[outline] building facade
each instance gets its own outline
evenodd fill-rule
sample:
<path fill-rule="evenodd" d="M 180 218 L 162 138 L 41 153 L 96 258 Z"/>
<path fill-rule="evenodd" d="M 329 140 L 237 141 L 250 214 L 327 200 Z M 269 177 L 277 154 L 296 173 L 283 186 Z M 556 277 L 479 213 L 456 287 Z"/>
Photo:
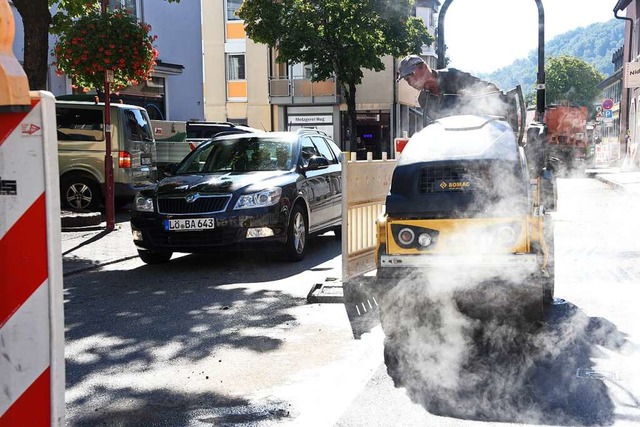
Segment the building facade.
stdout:
<path fill-rule="evenodd" d="M 608 114 L 604 112 L 601 105 L 597 105 L 596 123 L 597 133 L 603 142 L 607 143 L 616 144 L 621 142 L 621 135 L 624 135 L 626 131 L 621 124 L 622 81 L 622 77 L 624 61 L 623 60 L 624 49 L 622 46 L 612 54 L 612 62 L 614 65 L 614 73 L 609 76 L 597 86 L 602 92 L 602 100 L 609 99 L 613 100 L 613 106 Z"/>
<path fill-rule="evenodd" d="M 121 7 L 125 8 L 152 27 L 151 33 L 158 35 L 155 45 L 160 52 L 152 79 L 137 86 L 132 86 L 113 95 L 112 99 L 143 106 L 147 109 L 152 118 L 171 120 L 204 120 L 204 102 L 202 86 L 203 74 L 202 27 L 201 2 L 197 0 L 184 1 L 177 3 L 154 0 L 110 0 L 111 7 Z M 47 89 L 57 96 L 78 94 L 78 98 L 82 98 L 81 92 L 73 89 L 71 79 L 65 76 L 57 76 L 54 65 L 49 65 L 47 76 Z M 13 50 L 18 60 L 22 63 L 24 52 L 24 31 L 22 20 L 12 3 L 11 5 L 16 26 Z M 49 50 L 52 51 L 56 41 L 55 36 L 49 36 Z M 54 57 L 50 55 L 48 63 L 54 63 Z M 93 95 L 84 98 L 93 99 L 96 92 L 92 91 Z"/>
<path fill-rule="evenodd" d="M 144 106 L 153 119 L 226 121 L 265 130 L 294 130 L 301 127 L 313 127 L 328 133 L 343 149 L 347 149 L 346 107 L 335 79 L 319 82 L 311 82 L 311 64 L 280 64 L 275 61 L 276 54 L 266 46 L 255 43 L 246 37 L 244 22 L 235 15 L 243 0 L 169 2 L 154 0 L 110 0 L 112 7 L 124 7 L 152 27 L 152 33 L 158 35 L 155 44 L 159 52 L 158 63 L 151 81 L 119 91 L 112 99 Z M 395 82 L 398 59 L 386 56 L 383 60 L 385 70 L 378 72 L 364 70 L 364 78 L 356 90 L 357 114 L 357 136 L 365 149 L 379 159 L 384 151 L 393 156 L 393 138 L 412 134 L 421 128 L 420 114 L 416 110 L 418 93 L 404 82 Z M 69 78 L 57 75 L 51 65 L 48 74 L 48 88 L 55 96 L 72 95 L 81 97 Z M 417 0 L 414 14 L 421 18 L 431 33 L 435 34 L 436 16 L 439 0 Z M 21 18 L 14 9 L 16 28 L 14 51 L 18 59 L 23 60 L 23 31 Z M 435 68 L 436 61 L 435 44 L 422 47 L 422 57 Z M 50 36 L 50 51 L 55 44 L 55 38 Z M 85 98 L 93 99 L 95 93 Z"/>
<path fill-rule="evenodd" d="M 223 0 L 202 2 L 202 40 L 204 64 L 204 79 L 202 87 L 205 101 L 204 116 L 207 121 L 225 121 L 241 124 L 268 131 L 276 129 L 267 91 L 268 61 L 268 50 L 266 46 L 254 43 L 246 37 L 243 22 L 235 14 L 243 0 Z"/>
<path fill-rule="evenodd" d="M 623 153 L 631 158 L 635 167 L 640 166 L 640 159 L 637 152 L 637 147 L 640 140 L 640 83 L 630 77 L 632 72 L 640 69 L 640 14 L 639 5 L 636 0 L 618 0 L 613 9 L 615 18 L 626 20 L 623 60 L 624 64 L 622 76 L 623 81 L 620 106 L 620 126 L 622 135 L 621 140 Z M 628 139 L 626 136 L 628 129 Z"/>

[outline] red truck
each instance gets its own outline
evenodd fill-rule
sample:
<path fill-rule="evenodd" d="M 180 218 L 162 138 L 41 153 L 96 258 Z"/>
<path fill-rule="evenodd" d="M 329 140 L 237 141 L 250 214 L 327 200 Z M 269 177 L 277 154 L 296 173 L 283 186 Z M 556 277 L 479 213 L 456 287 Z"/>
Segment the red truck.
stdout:
<path fill-rule="evenodd" d="M 588 112 L 587 107 L 581 106 L 562 106 L 552 105 L 547 107 L 544 117 L 544 121 L 548 128 L 548 145 L 550 157 L 555 158 L 560 162 L 560 172 L 569 173 L 579 165 L 584 163 L 586 158 L 587 136 L 587 124 Z"/>

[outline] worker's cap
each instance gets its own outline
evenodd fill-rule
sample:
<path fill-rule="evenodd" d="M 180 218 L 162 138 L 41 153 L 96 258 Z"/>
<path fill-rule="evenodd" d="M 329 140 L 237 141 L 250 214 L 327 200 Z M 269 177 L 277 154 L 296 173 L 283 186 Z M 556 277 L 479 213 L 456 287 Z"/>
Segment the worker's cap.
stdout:
<path fill-rule="evenodd" d="M 398 71 L 397 82 L 404 78 L 410 75 L 415 71 L 416 67 L 421 64 L 426 62 L 418 55 L 413 54 L 407 56 L 402 59 L 398 67 Z"/>

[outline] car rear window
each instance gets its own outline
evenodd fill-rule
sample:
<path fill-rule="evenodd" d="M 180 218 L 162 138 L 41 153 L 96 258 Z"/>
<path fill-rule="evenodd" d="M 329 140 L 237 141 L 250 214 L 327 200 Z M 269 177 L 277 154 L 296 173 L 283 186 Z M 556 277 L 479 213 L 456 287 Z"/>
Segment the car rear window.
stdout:
<path fill-rule="evenodd" d="M 88 109 L 68 107 L 56 106 L 57 136 L 58 140 L 67 141 L 100 141 L 104 139 L 104 131 L 102 110 L 96 109 Z"/>
<path fill-rule="evenodd" d="M 135 141 L 153 141 L 153 133 L 149 122 L 141 110 L 132 109 L 130 110 L 125 110 L 124 112 L 127 124 L 127 135 L 130 140 Z"/>

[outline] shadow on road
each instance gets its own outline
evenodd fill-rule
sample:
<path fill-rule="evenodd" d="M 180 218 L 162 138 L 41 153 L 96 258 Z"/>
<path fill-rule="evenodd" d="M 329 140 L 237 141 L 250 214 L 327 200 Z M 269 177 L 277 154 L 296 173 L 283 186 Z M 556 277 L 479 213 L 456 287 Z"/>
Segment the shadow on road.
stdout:
<path fill-rule="evenodd" d="M 569 302 L 558 300 L 548 311 L 544 325 L 536 327 L 522 321 L 504 319 L 470 323 L 464 334 L 442 323 L 433 328 L 423 329 L 419 332 L 435 334 L 436 338 L 429 341 L 430 348 L 411 348 L 385 357 L 389 373 L 397 387 L 405 387 L 409 396 L 432 414 L 470 420 L 542 424 L 559 426 L 582 425 L 611 425 L 614 421 L 614 405 L 607 390 L 606 381 L 615 381 L 615 373 L 598 371 L 591 360 L 600 354 L 602 347 L 612 351 L 623 352 L 628 337 L 619 331 L 614 324 L 603 318 L 589 317 L 581 310 Z M 409 362 L 401 359 L 399 355 L 415 358 Z M 441 348 L 433 349 L 436 342 Z"/>
<path fill-rule="evenodd" d="M 306 294 L 312 284 L 300 283 L 301 293 L 294 292 L 279 281 L 309 270 L 340 255 L 341 245 L 331 234 L 310 239 L 307 259 L 297 263 L 284 262 L 277 255 L 266 253 L 220 253 L 177 257 L 168 264 L 143 266 L 130 270 L 95 270 L 65 278 L 66 376 L 68 426 L 116 425 L 121 426 L 160 425 L 162 420 L 174 420 L 162 425 L 183 426 L 192 424 L 180 421 L 178 414 L 202 410 L 203 422 L 213 425 L 268 421 L 272 423 L 289 416 L 287 403 L 273 402 L 267 407 L 214 392 L 215 388 L 206 386 L 220 382 L 237 365 L 236 361 L 224 359 L 218 352 L 228 349 L 242 349 L 254 354 L 265 354 L 281 348 L 287 336 L 286 331 L 297 326 L 299 322 L 290 310 L 306 304 Z M 184 382 L 188 391 L 190 383 L 197 383 L 201 393 L 181 393 L 165 385 L 161 379 L 149 378 L 152 372 L 174 372 L 179 377 L 170 379 L 171 383 Z M 94 377 L 108 378 L 111 371 L 120 375 L 123 371 L 138 384 L 96 383 Z M 185 366 L 208 365 L 207 371 L 162 369 L 174 362 Z M 84 411 L 85 402 L 99 402 L 103 410 Z"/>
<path fill-rule="evenodd" d="M 67 417 L 66 424 L 79 427 L 114 426 L 122 427 L 131 426 L 190 426 L 196 420 L 204 425 L 231 425 L 260 423 L 265 421 L 274 422 L 285 420 L 289 417 L 287 402 L 273 402 L 263 405 L 256 405 L 244 399 L 224 396 L 214 393 L 175 393 L 165 390 L 154 390 L 146 393 L 132 388 L 126 387 L 119 390 L 116 396 L 101 409 L 80 412 Z M 111 396 L 114 391 L 105 387 L 96 387 L 95 393 Z"/>

